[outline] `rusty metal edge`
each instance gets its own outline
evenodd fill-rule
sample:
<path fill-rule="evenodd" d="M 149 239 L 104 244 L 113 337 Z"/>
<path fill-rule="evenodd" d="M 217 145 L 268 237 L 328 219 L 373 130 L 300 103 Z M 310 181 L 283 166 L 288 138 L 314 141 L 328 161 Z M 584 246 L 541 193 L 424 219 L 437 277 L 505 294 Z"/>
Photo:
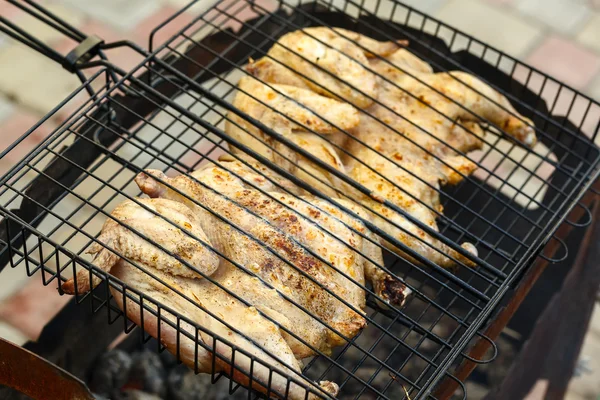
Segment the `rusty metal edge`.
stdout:
<path fill-rule="evenodd" d="M 66 371 L 20 346 L 0 338 L 0 384 L 10 387 L 37 400 L 47 399 L 60 400 L 94 400 L 95 398 L 84 383 Z"/>

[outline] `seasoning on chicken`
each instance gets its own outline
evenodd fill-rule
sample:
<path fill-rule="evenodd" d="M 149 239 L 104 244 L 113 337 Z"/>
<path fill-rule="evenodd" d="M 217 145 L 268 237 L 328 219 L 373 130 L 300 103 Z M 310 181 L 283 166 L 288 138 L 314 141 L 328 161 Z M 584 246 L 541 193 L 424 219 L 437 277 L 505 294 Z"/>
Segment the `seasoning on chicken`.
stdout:
<path fill-rule="evenodd" d="M 213 341 L 213 333 L 260 360 L 250 367 L 250 358 L 237 352 L 231 379 L 265 393 L 268 380 L 276 393 L 289 393 L 290 399 L 304 399 L 307 391 L 297 384 L 286 385 L 288 376 L 319 391 L 302 376 L 302 359 L 322 352 L 329 355 L 334 347 L 347 343 L 365 326 L 365 280 L 370 280 L 381 299 L 397 306 L 402 305 L 410 290 L 377 267 L 383 264 L 381 250 L 376 243 L 362 238 L 371 236 L 362 223 L 346 214 L 327 201 L 284 193 L 273 181 L 286 188 L 287 183 L 275 175 L 268 179 L 238 162 L 223 162 L 219 165 L 207 166 L 186 176 L 168 177 L 159 171 L 149 170 L 136 177 L 136 184 L 152 198 L 124 202 L 113 211 L 111 216 L 187 261 L 198 271 L 188 268 L 112 218 L 107 221 L 99 237 L 100 242 L 91 249 L 95 265 L 204 328 L 198 339 L 207 347 L 200 347 L 164 322 L 160 324 L 160 341 L 173 353 L 179 351 L 184 363 L 203 372 L 212 372 L 213 344 L 216 352 L 215 372 L 231 373 L 232 349 L 223 340 Z M 75 279 L 62 284 L 66 293 L 89 290 L 88 271 L 82 271 Z M 154 337 L 158 336 L 158 320 L 150 312 L 144 311 L 143 328 Z M 142 323 L 139 302 L 127 298 L 127 316 L 138 324 Z M 332 382 L 321 382 L 318 387 L 335 397 L 339 388 Z M 181 329 L 194 337 L 195 329 L 187 323 L 180 323 Z M 113 289 L 112 293 L 120 307 L 123 303 L 121 291 Z M 269 367 L 277 371 L 269 380 Z M 176 321 L 174 316 L 163 312 L 171 321 Z M 247 375 L 251 369 L 254 374 L 251 382 Z M 126 261 L 136 261 L 141 270 Z M 197 271 L 204 273 L 209 279 L 203 279 Z"/>
<path fill-rule="evenodd" d="M 293 97 L 297 108 L 304 107 L 312 118 L 333 125 L 327 132 L 320 132 L 288 112 L 287 126 L 303 126 L 286 134 L 286 138 L 294 142 L 307 135 L 315 136 L 314 143 L 327 141 L 327 155 L 312 150 L 316 145 L 305 146 L 313 155 L 371 191 L 367 196 L 304 158 L 288 155 L 289 160 L 299 159 L 296 167 L 284 162 L 278 163 L 294 174 L 301 166 L 305 175 L 315 172 L 307 181 L 319 181 L 322 193 L 356 201 L 366 208 L 375 224 L 419 255 L 441 266 L 450 267 L 459 262 L 473 266 L 471 260 L 448 246 L 382 203 L 384 198 L 434 230 L 438 230 L 436 219 L 443 212 L 439 196 L 440 185 L 458 183 L 475 170 L 476 164 L 466 157 L 466 153 L 481 147 L 484 133 L 479 122 L 493 122 L 525 146 L 534 146 L 536 139 L 532 122 L 518 114 L 505 97 L 473 76 L 459 71 L 435 73 L 429 65 L 395 42 L 379 42 L 356 33 L 336 28 L 316 27 L 293 32 L 283 36 L 262 59 L 250 63 L 247 70 L 260 83 L 252 82 L 255 92 L 275 91 L 276 96 L 287 96 L 281 87 L 297 86 L 300 94 Z M 278 110 L 277 104 L 269 103 L 247 107 L 243 93 L 238 92 L 233 103 L 277 131 L 269 119 L 260 117 L 269 114 L 269 105 Z M 316 93 L 332 98 L 338 111 L 332 117 L 329 109 L 315 107 L 312 101 Z M 469 253 L 477 255 L 475 245 L 465 243 L 461 246 Z M 282 147 L 273 138 L 266 142 L 271 149 Z M 239 89 L 247 89 L 249 78 L 242 78 Z M 343 110 L 344 101 L 358 108 Z M 263 135 L 255 127 L 251 134 Z M 387 246 L 397 251 L 396 247 L 386 242 Z M 247 134 L 241 141 L 251 140 Z"/>

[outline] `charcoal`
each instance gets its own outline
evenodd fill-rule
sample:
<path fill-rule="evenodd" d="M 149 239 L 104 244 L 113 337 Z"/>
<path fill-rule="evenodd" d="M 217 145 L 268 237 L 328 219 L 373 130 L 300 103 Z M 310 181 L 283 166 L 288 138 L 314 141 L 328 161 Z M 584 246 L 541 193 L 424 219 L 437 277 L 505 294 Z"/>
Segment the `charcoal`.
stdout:
<path fill-rule="evenodd" d="M 113 397 L 113 400 L 162 400 L 162 397 L 142 391 L 133 389 L 126 389 L 117 395 Z"/>
<path fill-rule="evenodd" d="M 178 364 L 177 358 L 172 354 L 169 352 L 165 350 L 159 354 L 160 358 L 163 363 L 164 367 L 168 370 L 169 370 L 174 367 Z"/>
<path fill-rule="evenodd" d="M 229 396 L 228 391 L 229 385 L 229 381 L 224 378 L 219 379 L 215 384 L 211 384 L 211 374 L 195 374 L 194 371 L 183 365 L 179 365 L 170 370 L 168 378 L 169 394 L 169 399 L 176 400 L 218 400 L 247 398 L 247 392 L 241 388 L 235 392 L 233 396 Z"/>
<path fill-rule="evenodd" d="M 132 365 L 129 372 L 129 376 L 127 380 L 127 387 L 139 389 L 148 393 L 162 397 L 165 397 L 167 390 L 166 378 L 167 374 L 160 357 L 157 353 L 149 350 L 145 350 L 133 354 L 132 359 Z"/>
<path fill-rule="evenodd" d="M 114 390 L 123 386 L 127 381 L 132 362 L 131 356 L 122 350 L 113 349 L 101 355 L 98 359 L 94 368 L 91 373 L 90 382 L 90 389 L 94 392 L 106 396 L 110 395 Z"/>

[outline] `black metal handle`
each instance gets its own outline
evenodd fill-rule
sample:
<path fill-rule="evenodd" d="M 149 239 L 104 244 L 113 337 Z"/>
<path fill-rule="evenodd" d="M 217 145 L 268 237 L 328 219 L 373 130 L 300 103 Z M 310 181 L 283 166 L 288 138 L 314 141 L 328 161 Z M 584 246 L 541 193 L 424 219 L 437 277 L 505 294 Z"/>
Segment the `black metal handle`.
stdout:
<path fill-rule="evenodd" d="M 90 140 L 77 140 L 70 146 L 60 151 L 62 157 L 55 157 L 44 170 L 44 175 L 37 176 L 32 184 L 27 188 L 25 194 L 34 201 L 25 199 L 18 209 L 12 210 L 19 218 L 35 227 L 39 225 L 46 214 L 42 207 L 38 207 L 36 202 L 48 206 L 67 193 L 62 188 L 50 180 L 54 179 L 69 187 L 75 184 L 81 174 L 79 170 L 71 167 L 73 163 L 87 169 L 99 155 L 103 155 L 103 147 L 110 147 L 119 137 L 107 129 L 98 129 L 93 120 L 104 118 L 105 110 L 98 108 L 77 131 Z M 130 93 L 124 95 L 118 94 L 118 102 L 124 106 L 114 109 L 110 120 L 121 129 L 129 129 L 142 118 L 135 115 L 145 116 L 159 108 L 158 104 Z M 13 219 L 7 218 L 0 220 L 0 273 L 12 260 L 11 248 L 20 248 L 31 232 L 23 230 L 21 225 Z M 196 81 L 202 83 L 211 77 L 204 74 L 196 76 L 201 69 L 200 65 L 207 65 L 217 57 L 210 52 L 200 50 L 192 44 L 186 52 L 186 56 L 195 61 L 191 62 L 183 58 L 176 59 L 170 55 L 164 61 L 182 71 L 187 71 L 188 76 L 194 76 Z M 230 36 L 217 33 L 206 38 L 201 42 L 216 49 L 227 48 L 234 40 Z M 165 81 L 155 80 L 151 86 L 167 97 L 175 96 L 176 87 Z M 142 81 L 150 81 L 150 71 L 146 71 L 138 77 Z M 223 72 L 228 69 L 226 65 L 218 65 L 214 70 Z M 158 71 L 164 72 L 159 67 Z"/>
<path fill-rule="evenodd" d="M 96 35 L 89 36 L 80 31 L 33 0 L 5 0 L 47 26 L 62 34 L 66 37 L 78 43 L 67 55 L 62 55 L 52 48 L 38 39 L 34 36 L 17 25 L 4 17 L 0 16 L 0 31 L 12 38 L 27 46 L 59 64 L 68 71 L 77 75 L 83 84 L 87 79 L 85 75 L 80 71 L 79 66 L 96 56 L 98 56 L 106 61 L 107 59 L 102 50 L 104 41 Z M 94 93 L 91 87 L 85 87 L 89 94 L 93 97 Z M 117 77 L 113 75 L 113 79 Z"/>

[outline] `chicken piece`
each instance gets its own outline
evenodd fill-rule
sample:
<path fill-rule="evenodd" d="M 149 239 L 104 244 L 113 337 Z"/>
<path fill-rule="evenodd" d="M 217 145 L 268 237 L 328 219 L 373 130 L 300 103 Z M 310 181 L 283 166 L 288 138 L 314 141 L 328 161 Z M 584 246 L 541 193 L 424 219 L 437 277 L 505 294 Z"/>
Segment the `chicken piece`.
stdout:
<path fill-rule="evenodd" d="M 439 184 L 456 184 L 475 170 L 477 165 L 461 154 L 480 148 L 484 133 L 472 112 L 503 127 L 514 138 L 527 145 L 535 144 L 535 136 L 531 121 L 511 115 L 516 112 L 504 97 L 468 74 L 456 72 L 434 74 L 426 64 L 404 49 L 400 49 L 388 59 L 370 60 L 371 67 L 387 80 L 381 83 L 378 95 L 379 104 L 374 104 L 361 115 L 361 123 L 351 132 L 358 141 L 347 141 L 347 148 L 352 156 L 344 159 L 349 176 L 374 192 L 372 197 L 355 194 L 367 208 L 384 217 L 373 216 L 375 223 L 403 243 L 436 264 L 447 267 L 456 264 L 448 255 L 466 265 L 473 265 L 472 261 L 427 234 L 420 228 L 379 202 L 377 198 L 385 198 L 425 224 L 437 231 L 436 211 L 443 212 L 439 203 Z M 466 243 L 461 246 L 470 253 L 477 254 L 473 245 Z M 458 78 L 470 86 L 465 86 L 453 78 Z M 486 99 L 476 91 L 490 98 Z M 407 235 L 407 231 L 416 236 Z"/>
<path fill-rule="evenodd" d="M 113 266 L 121 257 L 108 249 L 114 249 L 117 253 L 125 254 L 131 261 L 154 265 L 159 269 L 171 275 L 201 280 L 202 275 L 190 269 L 173 257 L 168 255 L 142 237 L 132 232 L 130 228 L 148 238 L 164 237 L 161 243 L 164 248 L 190 264 L 206 275 L 211 275 L 218 267 L 218 258 L 209 246 L 207 237 L 201 229 L 197 216 L 190 209 L 179 203 L 165 200 L 137 200 L 150 210 L 147 210 L 132 201 L 126 201 L 117 206 L 112 213 L 113 218 L 106 221 L 97 242 L 93 243 L 87 253 L 95 255 L 95 262 L 100 266 Z M 77 291 L 88 292 L 93 284 L 89 282 L 89 272 L 83 269 L 77 276 Z M 75 281 L 71 280 L 63 284 L 63 289 L 68 293 L 75 293 Z M 170 219 L 175 225 L 165 222 L 164 217 Z M 95 281 L 93 285 L 97 285 L 100 279 L 94 276 Z M 127 228 L 117 221 L 128 224 Z M 202 242 L 194 239 L 191 235 L 199 238 Z"/>
<path fill-rule="evenodd" d="M 260 121 L 275 131 L 343 173 L 344 169 L 335 147 L 319 135 L 306 131 L 306 127 L 320 134 L 334 134 L 336 130 L 333 125 L 340 129 L 348 129 L 359 124 L 358 112 L 355 108 L 347 104 L 321 96 L 309 90 L 286 85 L 275 84 L 268 86 L 252 77 L 248 76 L 241 79 L 238 87 L 240 91 L 234 100 L 234 106 Z M 253 150 L 289 171 L 329 196 L 336 196 L 335 187 L 340 186 L 336 178 L 282 143 L 260 131 L 257 127 L 234 114 L 229 112 L 226 128 L 227 133 Z M 246 157 L 244 153 L 232 146 L 232 152 L 241 157 Z"/>
<path fill-rule="evenodd" d="M 434 230 L 438 230 L 436 219 L 442 211 L 439 198 L 440 185 L 458 183 L 476 169 L 477 165 L 463 154 L 481 147 L 484 132 L 479 123 L 487 120 L 498 125 L 523 145 L 532 146 L 536 140 L 532 122 L 518 114 L 505 97 L 471 75 L 458 71 L 435 73 L 428 64 L 397 44 L 378 42 L 353 32 L 320 27 L 293 32 L 284 36 L 268 53 L 268 57 L 251 65 L 248 70 L 257 78 L 269 83 L 282 83 L 310 89 L 336 99 L 342 99 L 361 108 L 359 125 L 346 130 L 346 138 L 333 137 L 334 143 L 343 146 L 344 151 L 336 150 L 344 168 L 336 168 L 373 192 L 370 197 L 331 176 L 324 177 L 337 186 L 335 192 L 360 202 L 369 212 L 373 222 L 396 239 L 426 258 L 442 266 L 450 267 L 458 262 L 473 266 L 469 258 L 451 249 L 397 212 L 382 204 L 382 200 L 386 199 Z M 466 243 L 461 246 L 475 256 L 478 252 L 472 244 Z M 315 153 L 316 157 L 325 162 L 326 158 Z M 385 243 L 391 248 L 398 251 L 391 243 Z M 298 54 L 306 56 L 302 61 Z M 302 160 L 307 165 L 311 160 Z"/>
<path fill-rule="evenodd" d="M 225 339 L 234 346 L 245 351 L 263 363 L 254 362 L 252 387 L 265 393 L 271 367 L 275 370 L 271 379 L 271 388 L 277 393 L 286 394 L 288 376 L 308 386 L 314 386 L 300 375 L 302 366 L 279 327 L 264 316 L 269 315 L 279 323 L 278 319 L 293 318 L 298 312 L 292 304 L 282 300 L 278 293 L 226 261 L 220 260 L 208 246 L 213 246 L 200 225 L 211 225 L 215 219 L 202 222 L 202 215 L 194 212 L 181 202 L 157 198 L 122 202 L 112 213 L 113 219 L 107 220 L 99 237 L 100 244 L 94 245 L 89 252 L 95 255 L 94 264 L 150 298 L 171 309 L 211 332 L 199 331 L 199 341 L 207 347 L 202 347 L 184 335 L 180 335 L 164 321 L 160 323 L 160 340 L 171 352 L 181 354 L 182 361 L 192 368 L 196 365 L 200 372 L 212 373 L 212 362 L 213 334 Z M 240 383 L 249 386 L 250 357 L 236 352 L 234 370 L 227 361 L 233 358 L 231 346 L 221 339 L 215 343 L 216 353 L 225 359 L 215 358 L 215 372 L 224 372 Z M 158 337 L 158 321 L 155 315 L 145 309 L 142 323 L 139 297 L 135 299 L 126 298 L 127 315 L 154 337 Z M 228 290 L 241 294 L 243 302 L 173 258 L 151 243 L 132 232 L 130 228 L 139 232 L 155 243 L 172 252 Z M 73 279 L 64 283 L 62 287 L 68 293 L 83 292 L 91 289 L 87 271 L 82 271 Z M 313 334 L 308 329 L 318 323 L 312 317 L 296 315 L 295 320 L 282 325 L 293 327 L 293 323 L 305 323 L 306 337 Z M 306 390 L 293 382 L 289 387 L 289 397 L 293 399 L 305 399 Z M 338 386 L 330 382 L 321 382 L 322 389 L 334 396 Z M 119 307 L 123 305 L 123 291 L 110 287 Z M 194 337 L 196 328 L 184 321 L 180 327 Z M 244 249 L 232 248 L 226 244 L 215 248 L 245 253 Z M 175 323 L 177 317 L 164 310 L 162 316 Z M 185 235 L 184 231 L 195 235 L 201 242 Z M 139 269 L 126 261 L 137 262 Z M 143 208 L 152 209 L 158 216 Z M 271 309 L 271 304 L 279 309 Z"/>
<path fill-rule="evenodd" d="M 265 83 L 277 84 L 290 86 L 302 89 L 310 90 L 310 88 L 301 75 L 297 74 L 293 68 L 281 63 L 266 56 L 256 61 L 250 59 L 249 63 L 245 68 L 248 73 L 259 81 Z"/>
<path fill-rule="evenodd" d="M 337 28 L 314 27 L 300 30 L 283 35 L 267 53 L 269 58 L 288 67 L 303 76 L 304 84 L 314 91 L 338 99 L 342 99 L 360 108 L 365 108 L 372 104 L 377 91 L 377 82 L 376 75 L 369 71 L 367 56 L 387 55 L 401 46 L 395 42 L 378 42 L 357 33 Z M 357 46 L 355 42 L 356 39 L 364 48 Z M 290 75 L 286 73 L 288 80 Z"/>
<path fill-rule="evenodd" d="M 262 278 L 284 291 L 286 287 L 302 287 L 295 300 L 313 314 L 347 337 L 353 337 L 364 325 L 364 318 L 322 290 L 320 284 L 347 301 L 357 310 L 364 309 L 364 290 L 357 285 L 364 285 L 365 262 L 357 252 L 365 253 L 362 238 L 339 223 L 346 221 L 360 232 L 364 232 L 366 228 L 357 220 L 348 221 L 349 217 L 327 202 L 310 197 L 303 197 L 304 202 L 294 196 L 266 190 L 265 186 L 261 187 L 267 194 L 257 192 L 243 181 L 252 182 L 255 174 L 248 171 L 242 176 L 244 180 L 223 169 L 216 167 L 209 167 L 192 173 L 193 177 L 216 192 L 212 192 L 185 175 L 170 179 L 155 170 L 150 173 L 178 189 L 188 197 L 218 212 L 227 209 L 227 218 L 243 231 L 262 241 L 277 254 L 288 260 L 297 260 L 292 267 L 267 253 L 260 257 L 272 260 L 264 263 L 257 262 L 258 256 L 249 251 L 238 262 L 243 265 L 255 265 Z M 204 228 L 213 243 L 260 250 L 265 251 L 244 234 L 238 232 L 226 223 L 222 228 L 212 224 Z M 143 191 L 152 197 L 161 196 L 184 202 L 193 206 L 184 196 L 157 184 L 155 179 L 139 177 L 137 181 Z M 409 291 L 400 282 L 388 292 L 381 296 L 401 305 Z M 322 351 L 342 343 L 338 335 L 328 331 L 328 345 Z M 334 270 L 315 258 L 307 250 L 332 264 Z M 244 241 L 244 246 L 234 244 L 239 240 Z M 252 216 L 247 210 L 255 212 L 259 217 Z M 382 265 L 381 258 L 373 260 Z M 279 275 L 273 276 L 273 271 L 277 271 Z M 276 202 L 266 194 L 276 198 Z M 268 268 L 260 267 L 266 263 Z M 307 206 L 307 202 L 316 206 Z"/>
<path fill-rule="evenodd" d="M 315 386 L 301 376 L 302 359 L 320 353 L 330 354 L 333 347 L 348 343 L 365 325 L 365 277 L 371 281 L 377 294 L 384 303 L 401 306 L 411 291 L 379 268 L 383 263 L 381 251 L 376 242 L 363 239 L 363 235 L 372 239 L 363 224 L 342 211 L 332 203 L 311 197 L 300 197 L 280 191 L 286 181 L 255 164 L 258 174 L 239 161 L 224 161 L 219 165 L 210 165 L 187 176 L 170 178 L 159 171 L 149 170 L 137 176 L 136 182 L 142 191 L 153 198 L 124 202 L 112 212 L 113 219 L 107 221 L 99 237 L 101 243 L 90 249 L 96 256 L 93 263 L 148 297 L 154 299 L 207 330 L 199 333 L 199 343 L 206 346 L 196 350 L 196 343 L 180 335 L 164 321 L 160 323 L 160 340 L 171 352 L 179 352 L 187 366 L 197 365 L 201 372 L 212 372 L 213 344 L 216 354 L 215 372 L 224 372 L 238 382 L 264 392 L 269 375 L 268 368 L 254 364 L 252 383 L 246 375 L 250 372 L 250 358 L 239 353 L 235 355 L 235 369 L 230 366 L 233 355 L 230 343 L 280 372 L 271 379 L 274 391 L 285 394 L 288 375 L 303 384 Z M 159 322 L 152 313 L 140 309 L 139 300 L 123 297 L 121 290 L 113 290 L 113 295 L 121 307 L 125 301 L 127 315 L 153 336 L 158 336 Z M 84 271 L 62 286 L 67 293 L 89 290 L 88 273 Z M 298 384 L 291 384 L 289 398 L 302 400 L 307 392 Z M 333 396 L 338 392 L 334 382 L 321 382 L 319 387 Z M 189 268 L 156 246 L 162 246 L 194 267 Z M 189 322 L 180 327 L 196 338 L 195 328 Z M 211 279 L 201 279 L 198 270 Z M 223 338 L 213 343 L 213 334 Z M 154 243 L 149 243 L 137 234 L 143 235 Z M 167 320 L 176 321 L 167 311 Z"/>
<path fill-rule="evenodd" d="M 405 286 L 403 282 L 393 277 L 381 268 L 384 264 L 383 255 L 381 251 L 379 238 L 372 232 L 364 228 L 364 225 L 358 219 L 352 218 L 348 221 L 352 224 L 353 228 L 365 234 L 365 238 L 362 253 L 366 258 L 364 268 L 364 273 L 365 277 L 372 285 L 375 292 L 382 301 L 378 299 L 377 301 L 381 308 L 386 308 L 386 303 L 394 305 L 398 307 L 404 305 L 405 301 L 413 292 Z M 362 207 L 353 202 L 342 199 L 333 200 L 338 204 L 349 209 L 361 218 L 365 220 L 371 220 L 369 213 Z"/>
<path fill-rule="evenodd" d="M 438 229 L 436 221 L 437 213 L 443 211 L 439 199 L 440 181 L 444 179 L 443 170 L 439 169 L 436 164 L 424 161 L 423 155 L 417 147 L 373 119 L 365 116 L 354 132 L 355 137 L 363 142 L 369 143 L 371 149 L 357 142 L 350 142 L 348 149 L 358 159 L 349 159 L 346 165 L 349 176 L 374 193 L 371 198 L 348 185 L 345 193 L 358 201 L 370 212 L 373 223 L 393 237 L 427 259 L 443 267 L 450 267 L 457 263 L 447 255 L 467 265 L 473 265 L 472 261 L 426 233 L 423 229 L 408 220 L 399 213 L 381 203 L 380 199 L 386 199 L 434 230 Z M 474 248 L 469 243 L 462 246 L 476 255 Z M 397 247 L 386 241 L 385 244 L 394 251 L 399 252 Z M 386 149 L 395 149 L 394 153 L 388 154 Z M 419 262 L 413 257 L 407 257 L 411 260 Z M 391 161 L 385 158 L 382 154 L 386 155 Z"/>
<path fill-rule="evenodd" d="M 414 61 L 415 57 L 402 48 L 389 59 L 371 60 L 372 69 L 383 77 L 378 96 L 378 103 L 369 108 L 366 112 L 394 130 L 396 134 L 401 134 L 409 138 L 427 152 L 441 159 L 448 157 L 464 157 L 463 165 L 471 163 L 462 154 L 480 148 L 483 133 L 475 123 L 489 121 L 499 126 L 518 141 L 527 146 L 534 146 L 536 139 L 534 129 L 531 121 L 519 115 L 506 98 L 476 78 L 466 73 L 457 71 L 442 73 L 422 72 L 425 68 Z"/>
<path fill-rule="evenodd" d="M 362 248 L 358 247 L 361 254 L 367 257 L 364 261 L 364 276 L 373 286 L 377 295 L 383 300 L 397 306 L 402 306 L 411 292 L 403 283 L 383 271 L 381 267 L 384 265 L 383 258 L 378 238 L 373 233 L 366 229 L 363 223 L 358 219 L 346 214 L 330 203 L 310 196 L 297 196 L 301 201 L 296 201 L 293 196 L 278 197 L 280 192 L 299 194 L 295 192 L 291 192 L 286 185 L 289 181 L 284 180 L 267 168 L 262 167 L 258 173 L 242 166 L 240 162 L 221 163 L 227 171 L 242 180 L 245 186 L 249 184 L 284 202 L 284 198 L 288 198 L 287 206 L 301 213 L 297 218 L 310 220 L 321 230 L 325 230 L 329 241 L 332 235 L 337 237 L 336 243 L 331 245 L 331 249 L 339 247 L 340 234 L 350 228 L 361 234 L 366 241 L 353 235 L 348 236 L 346 242 L 355 243 L 362 241 Z M 367 221 L 370 217 L 363 208 L 352 202 L 336 198 L 336 203 L 350 210 Z M 307 234 L 308 240 L 304 245 L 313 247 L 312 238 L 315 235 Z M 260 214 L 264 214 L 263 206 L 259 206 L 256 212 Z M 250 201 L 247 208 L 255 207 L 254 203 Z M 264 176 L 268 176 L 274 183 L 268 182 Z M 267 199 L 263 199 L 263 205 Z M 343 223 L 346 227 L 338 224 Z"/>

